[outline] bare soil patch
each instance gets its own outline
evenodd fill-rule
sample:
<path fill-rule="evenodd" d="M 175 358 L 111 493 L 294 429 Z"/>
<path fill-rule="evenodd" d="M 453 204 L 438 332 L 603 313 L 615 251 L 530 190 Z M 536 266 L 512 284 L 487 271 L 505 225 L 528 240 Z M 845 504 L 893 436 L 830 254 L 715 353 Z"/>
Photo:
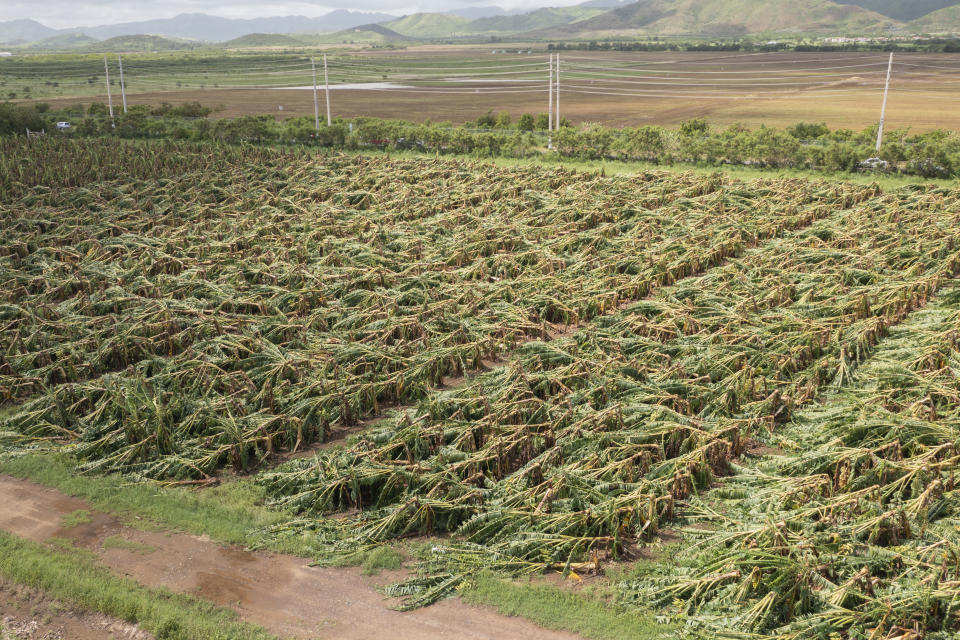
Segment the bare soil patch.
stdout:
<path fill-rule="evenodd" d="M 448 640 L 489 640 L 523 638 L 550 640 L 574 640 L 575 634 L 546 630 L 524 619 L 506 617 L 484 608 L 473 607 L 454 599 L 405 614 L 389 609 L 391 603 L 375 590 L 377 584 L 395 580 L 403 574 L 385 574 L 378 577 L 364 577 L 358 568 L 331 568 L 309 567 L 305 559 L 270 553 L 252 552 L 236 547 L 220 545 L 206 538 L 168 532 L 142 531 L 124 525 L 118 518 L 92 510 L 83 501 L 26 481 L 0 476 L 0 529 L 41 543 L 57 536 L 96 554 L 110 569 L 150 587 L 166 587 L 174 591 L 191 594 L 237 611 L 243 620 L 261 625 L 281 637 L 312 638 L 336 638 L 340 640 Z M 65 529 L 62 518 L 81 509 L 90 511 L 89 521 Z M 137 543 L 128 548 L 114 544 L 103 547 L 107 537 L 118 537 Z"/>
<path fill-rule="evenodd" d="M 116 640 L 152 640 L 153 636 L 135 625 L 100 614 L 78 610 L 49 597 L 41 591 L 26 586 L 13 584 L 0 579 L 0 637 L 18 640 L 102 640 L 107 637 Z"/>

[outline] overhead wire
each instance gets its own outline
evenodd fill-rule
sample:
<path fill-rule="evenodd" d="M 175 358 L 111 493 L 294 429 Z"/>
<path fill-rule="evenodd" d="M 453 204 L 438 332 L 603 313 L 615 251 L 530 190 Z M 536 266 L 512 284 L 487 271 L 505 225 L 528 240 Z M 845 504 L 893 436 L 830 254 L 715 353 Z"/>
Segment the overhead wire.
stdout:
<path fill-rule="evenodd" d="M 546 71 L 546 66 L 545 68 L 527 71 L 499 72 L 485 72 L 468 74 L 472 77 L 483 77 L 509 75 L 520 75 L 541 74 Z M 413 74 L 411 75 L 422 77 L 431 77 L 454 76 L 458 74 L 450 72 L 445 73 L 438 73 L 432 76 L 428 76 L 427 74 Z"/>
<path fill-rule="evenodd" d="M 603 71 L 607 70 L 612 71 L 632 73 L 682 73 L 692 75 L 742 75 L 746 74 L 763 75 L 774 73 L 783 73 L 787 70 L 767 70 L 759 69 L 748 71 L 695 71 L 678 69 L 669 71 L 657 69 L 639 69 L 624 67 L 605 67 L 589 65 L 581 65 L 562 63 L 562 68 Z M 808 68 L 795 68 L 793 72 L 819 71 L 849 69 L 887 66 L 887 62 L 866 64 Z"/>
<path fill-rule="evenodd" d="M 398 70 L 435 70 L 439 71 L 462 70 L 479 70 L 500 69 L 521 68 L 538 67 L 546 69 L 547 62 L 541 62 L 520 64 L 492 65 L 477 67 L 455 66 L 432 66 L 428 67 L 408 66 L 401 63 L 392 63 L 376 65 L 371 65 L 360 63 L 356 63 L 351 61 L 347 62 L 341 59 L 328 59 L 328 65 L 336 65 L 340 67 L 355 68 L 397 69 Z"/>
<path fill-rule="evenodd" d="M 638 98 L 733 100 L 776 98 L 874 97 L 883 93 L 880 77 L 887 64 L 886 55 L 858 55 L 836 58 L 757 60 L 759 53 L 694 59 L 657 61 L 561 54 L 560 70 L 564 78 L 562 89 L 566 94 Z M 490 59 L 478 59 L 466 67 L 461 60 L 451 66 L 428 64 L 431 60 L 395 60 L 349 57 L 332 57 L 327 59 L 332 90 L 353 90 L 383 93 L 442 95 L 485 95 L 538 94 L 549 91 L 545 77 L 541 82 L 534 76 L 547 73 L 547 61 L 490 63 Z M 150 61 L 124 62 L 126 86 L 139 86 L 156 92 L 171 89 L 204 90 L 312 90 L 310 59 L 291 58 L 216 67 L 213 62 L 185 71 L 183 65 L 155 64 Z M 949 72 L 960 73 L 960 67 L 894 61 L 897 80 L 937 77 L 939 85 L 956 84 Z M 57 76 L 56 86 L 97 86 L 104 71 L 99 61 L 91 61 Z M 26 74 L 45 75 L 40 72 L 0 67 L 0 77 L 37 83 Z M 926 93 L 939 101 L 951 98 L 935 90 L 902 88 L 898 92 Z M 729 66 L 751 64 L 753 69 L 705 70 L 687 67 L 710 65 Z M 356 88 L 352 84 L 384 85 Z M 853 64 L 825 65 L 837 61 Z M 118 85 L 111 73 L 112 86 Z"/>
<path fill-rule="evenodd" d="M 717 58 L 710 58 L 682 60 L 645 61 L 634 58 L 612 58 L 608 56 L 578 56 L 560 52 L 564 60 L 588 60 L 595 61 L 599 59 L 605 61 L 619 61 L 640 64 L 663 65 L 669 64 L 676 65 L 704 64 L 740 56 L 733 56 Z M 858 55 L 854 54 L 848 56 L 833 58 L 816 58 L 815 63 L 839 61 L 848 61 L 852 59 L 866 59 L 870 57 L 881 57 L 881 61 L 886 62 L 886 54 L 868 54 Z M 798 60 L 765 60 L 759 64 L 797 64 Z M 749 62 L 724 62 L 725 65 L 756 64 L 758 63 L 751 61 Z M 771 56 L 766 52 L 745 55 L 762 55 Z M 664 55 L 670 55 L 669 51 Z M 803 53 L 793 55 L 804 55 Z M 647 55 L 650 53 L 643 52 Z"/>
<path fill-rule="evenodd" d="M 827 82 L 823 81 L 807 82 L 770 82 L 748 81 L 733 83 L 700 83 L 678 82 L 661 82 L 655 79 L 647 80 L 617 80 L 604 78 L 596 80 L 596 82 L 647 86 L 651 85 L 664 86 L 701 87 L 735 87 L 740 86 L 744 87 L 761 86 L 813 86 L 834 85 L 838 82 Z M 591 80 L 589 78 L 578 78 L 575 80 L 581 82 Z M 847 78 L 846 80 L 852 80 L 855 78 Z"/>
<path fill-rule="evenodd" d="M 627 97 L 663 98 L 708 99 L 722 99 L 735 100 L 758 99 L 773 95 L 781 97 L 790 93 L 774 94 L 741 94 L 737 95 L 729 94 L 703 94 L 654 92 L 634 93 L 587 90 L 581 88 L 571 87 L 565 90 L 569 94 L 596 95 Z M 814 98 L 848 96 L 882 95 L 882 87 L 874 91 L 840 92 L 795 93 L 794 96 L 800 98 Z"/>
<path fill-rule="evenodd" d="M 533 93 L 541 94 L 547 92 L 547 86 L 542 88 L 528 89 L 493 89 L 485 88 L 452 90 L 416 89 L 397 88 L 381 89 L 369 89 L 365 91 L 373 91 L 395 93 L 415 93 L 434 94 L 487 95 L 510 94 Z"/>

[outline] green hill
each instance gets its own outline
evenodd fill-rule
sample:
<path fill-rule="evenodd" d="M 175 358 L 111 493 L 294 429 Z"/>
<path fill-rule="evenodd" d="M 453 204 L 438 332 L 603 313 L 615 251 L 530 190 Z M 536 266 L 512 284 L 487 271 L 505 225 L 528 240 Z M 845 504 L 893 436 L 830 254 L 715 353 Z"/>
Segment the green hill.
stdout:
<path fill-rule="evenodd" d="M 589 8 L 576 6 L 559 8 L 545 8 L 519 15 L 511 15 L 495 16 L 475 19 L 466 26 L 471 33 L 486 33 L 490 32 L 515 33 L 538 30 L 573 23 L 603 14 L 607 9 Z"/>
<path fill-rule="evenodd" d="M 352 43 L 375 44 L 382 44 L 403 41 L 408 41 L 413 39 L 397 32 L 381 24 L 368 24 L 330 34 L 320 34 L 315 36 L 316 44 Z"/>
<path fill-rule="evenodd" d="M 239 37 L 223 43 L 222 46 L 226 48 L 246 48 L 269 47 L 301 47 L 305 45 L 304 41 L 292 36 L 281 34 L 266 34 L 256 33 Z"/>
<path fill-rule="evenodd" d="M 576 7 L 545 8 L 521 14 L 509 15 L 501 15 L 470 19 L 456 15 L 441 13 L 420 13 L 407 16 L 380 24 L 405 36 L 419 38 L 449 38 L 482 35 L 508 35 L 540 30 L 573 23 L 604 14 L 606 9 L 575 6 Z"/>
<path fill-rule="evenodd" d="M 834 0 L 837 4 L 854 5 L 902 21 L 909 21 L 918 19 L 948 7 L 954 7 L 960 4 L 957 0 Z"/>
<path fill-rule="evenodd" d="M 194 41 L 178 40 L 152 35 L 140 35 L 119 36 L 89 45 L 83 48 L 88 51 L 97 53 L 110 52 L 118 53 L 160 51 L 172 51 L 199 48 L 202 44 Z"/>
<path fill-rule="evenodd" d="M 919 33 L 960 33 L 960 5 L 957 5 L 939 10 L 929 14 L 919 19 L 909 23 L 910 30 Z"/>
<path fill-rule="evenodd" d="M 865 33 L 881 31 L 892 23 L 889 18 L 854 6 L 842 6 L 826 0 L 640 0 L 640 1 L 574 24 L 558 27 L 553 30 L 553 36 L 600 37 L 615 35 L 695 35 L 728 36 L 762 33 Z M 549 32 L 539 32 L 531 35 L 550 37 Z"/>
<path fill-rule="evenodd" d="M 82 33 L 68 33 L 58 35 L 35 42 L 29 45 L 31 49 L 54 50 L 63 50 L 94 46 L 98 41 L 94 38 Z"/>
<path fill-rule="evenodd" d="M 469 19 L 455 15 L 435 13 L 419 13 L 401 17 L 392 21 L 381 23 L 385 27 L 405 36 L 420 38 L 439 38 L 461 36 L 469 33 L 468 25 L 472 22 Z"/>

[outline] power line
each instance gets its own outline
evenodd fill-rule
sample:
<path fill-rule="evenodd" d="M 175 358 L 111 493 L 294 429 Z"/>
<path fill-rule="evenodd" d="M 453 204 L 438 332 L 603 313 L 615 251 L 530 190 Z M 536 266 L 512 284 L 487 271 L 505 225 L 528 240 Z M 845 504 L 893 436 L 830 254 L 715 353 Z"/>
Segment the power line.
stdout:
<path fill-rule="evenodd" d="M 686 60 L 645 61 L 634 58 L 613 58 L 606 56 L 585 56 L 567 55 L 566 59 L 581 60 L 588 60 L 617 61 L 638 64 L 665 65 L 687 65 L 711 63 L 728 58 L 709 58 Z M 820 63 L 825 62 L 859 60 L 879 56 L 882 63 L 883 57 L 879 54 L 866 54 L 862 55 L 851 55 L 834 58 L 818 58 L 813 62 Z M 758 63 L 760 64 L 795 64 L 802 63 L 802 60 L 769 60 Z M 758 64 L 755 60 L 746 62 L 726 62 L 722 65 L 737 65 Z M 770 53 L 747 54 L 743 55 L 763 55 L 770 56 Z M 671 52 L 658 52 L 669 56 Z M 650 55 L 646 52 L 641 52 L 640 55 Z M 731 58 L 744 56 L 729 56 Z M 809 55 L 816 55 L 814 52 Z"/>
<path fill-rule="evenodd" d="M 747 81 L 732 83 L 703 83 L 661 82 L 654 79 L 648 81 L 640 80 L 624 80 L 600 79 L 595 82 L 601 83 L 624 84 L 645 86 L 649 86 L 653 85 L 657 86 L 724 87 L 776 86 L 815 86 L 834 85 L 838 82 L 826 82 L 822 81 L 808 82 L 769 82 Z M 587 78 L 577 78 L 577 81 L 583 82 L 591 79 Z M 855 78 L 845 78 L 852 81 Z"/>
<path fill-rule="evenodd" d="M 449 94 L 473 95 L 474 94 L 488 95 L 511 94 L 534 93 L 542 93 L 548 89 L 545 87 L 533 89 L 508 89 L 504 90 L 496 89 L 467 89 L 459 90 L 409 89 L 398 88 L 378 89 L 370 89 L 370 91 L 405 93 Z"/>
<path fill-rule="evenodd" d="M 562 63 L 559 54 L 552 54 L 550 63 L 533 58 L 511 59 L 498 64 L 489 58 L 461 61 L 447 66 L 435 58 L 343 57 L 329 59 L 327 100 L 333 90 L 379 93 L 494 97 L 550 94 L 550 118 L 559 124 L 560 75 L 562 69 L 564 95 L 676 100 L 709 100 L 871 98 L 881 94 L 883 65 L 894 67 L 872 55 L 850 55 L 839 58 L 792 56 L 785 60 L 771 58 L 768 52 L 716 57 L 660 60 L 612 58 L 608 56 L 580 56 L 564 54 Z M 121 90 L 136 86 L 141 92 L 192 91 L 314 90 L 314 115 L 319 127 L 318 76 L 311 58 L 286 58 L 274 61 L 261 59 L 230 65 L 217 65 L 211 60 L 189 66 L 143 61 L 123 65 L 126 77 Z M 931 78 L 929 89 L 902 88 L 898 92 L 923 93 L 934 99 L 951 99 L 944 85 L 955 84 L 960 67 L 897 61 L 898 86 L 915 79 L 921 88 L 925 78 Z M 91 79 L 99 76 L 86 62 L 81 66 L 54 67 L 61 75 L 45 74 L 38 69 L 0 68 L 1 78 L 37 82 L 48 76 L 59 87 L 92 87 Z M 545 85 L 542 74 L 549 70 L 550 77 Z M 357 87 L 363 84 L 380 86 Z M 737 68 L 749 64 L 752 68 Z"/>
<path fill-rule="evenodd" d="M 786 70 L 778 69 L 765 70 L 759 69 L 748 71 L 702 71 L 680 70 L 640 69 L 624 67 L 606 67 L 582 65 L 566 65 L 570 68 L 586 70 L 605 70 L 630 73 L 681 73 L 691 75 L 742 75 L 746 74 L 757 75 L 766 75 L 774 73 L 784 73 Z M 885 63 L 869 63 L 871 64 L 849 65 L 825 67 L 803 68 L 795 69 L 796 72 L 836 70 L 875 67 L 886 67 Z"/>
<path fill-rule="evenodd" d="M 592 87 L 585 87 L 577 85 L 566 85 L 565 90 L 569 93 L 574 93 L 588 95 L 603 95 L 633 97 L 651 97 L 721 99 L 749 99 L 767 97 L 782 97 L 786 96 L 797 97 L 811 97 L 820 98 L 828 96 L 855 95 L 877 95 L 880 91 L 879 86 L 874 92 L 868 89 L 843 91 L 844 90 L 836 90 L 813 92 L 749 92 L 739 93 L 719 92 L 698 94 L 687 92 L 646 91 L 640 90 L 628 91 L 599 91 Z"/>
<path fill-rule="evenodd" d="M 902 66 L 918 68 L 929 69 L 935 69 L 951 71 L 960 71 L 960 67 L 944 67 L 932 65 L 920 65 L 907 63 L 895 62 L 893 66 Z"/>
<path fill-rule="evenodd" d="M 411 93 L 442 93 L 473 94 L 477 93 L 496 94 L 542 92 L 546 90 L 546 84 L 528 84 L 507 88 L 499 88 L 487 86 L 440 89 L 428 87 L 372 87 L 356 88 L 352 87 L 348 90 L 371 92 L 386 92 L 395 91 Z M 302 85 L 229 84 L 218 83 L 215 87 L 206 82 L 204 85 L 170 82 L 144 80 L 140 79 L 137 84 L 159 87 L 172 87 L 188 89 L 227 90 L 287 90 L 310 89 L 309 81 Z M 331 90 L 344 90 L 338 88 L 352 83 L 330 84 Z"/>
<path fill-rule="evenodd" d="M 536 69 L 521 71 L 480 72 L 468 74 L 472 77 L 481 77 L 503 75 L 521 75 L 540 74 L 544 71 L 543 67 Z M 437 70 L 433 75 L 436 76 L 454 76 L 458 75 L 455 69 Z M 382 69 L 380 70 L 372 70 L 371 74 L 374 75 L 382 73 L 393 73 L 399 75 L 403 75 L 403 71 L 392 71 L 388 69 Z M 331 62 L 331 68 L 335 68 L 340 69 L 345 68 L 338 65 L 335 67 Z M 409 74 L 416 76 L 425 76 L 429 74 Z M 347 72 L 352 69 L 346 68 Z"/>
<path fill-rule="evenodd" d="M 467 70 L 478 70 L 501 69 L 538 67 L 542 69 L 544 65 L 542 62 L 518 64 L 514 65 L 510 64 L 481 66 L 477 67 L 463 66 L 408 66 L 401 63 L 395 63 L 372 65 L 341 59 L 330 59 L 331 66 L 336 65 L 341 67 L 386 69 L 407 70 L 433 70 L 444 71 Z"/>

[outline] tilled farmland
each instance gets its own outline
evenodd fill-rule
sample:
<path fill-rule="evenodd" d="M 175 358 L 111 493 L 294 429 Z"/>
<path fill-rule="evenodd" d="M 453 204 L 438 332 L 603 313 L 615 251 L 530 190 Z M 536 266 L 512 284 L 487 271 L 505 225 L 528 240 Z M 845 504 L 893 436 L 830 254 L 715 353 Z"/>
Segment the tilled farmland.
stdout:
<path fill-rule="evenodd" d="M 960 460 L 960 385 L 956 377 L 960 321 L 960 190 L 916 186 L 885 194 L 875 187 L 795 179 L 733 180 L 728 177 L 652 172 L 622 178 L 551 168 L 506 169 L 467 161 L 334 156 L 171 143 L 112 147 L 110 142 L 2 141 L 6 177 L 0 184 L 0 444 L 19 451 L 64 448 L 80 461 L 77 473 L 111 473 L 162 485 L 212 482 L 224 468 L 252 474 L 290 519 L 265 536 L 314 536 L 327 543 L 329 561 L 416 536 L 436 536 L 418 576 L 387 589 L 412 609 L 451 595 L 478 575 L 590 574 L 632 556 L 667 530 L 681 534 L 682 546 L 668 564 L 618 585 L 622 607 L 651 606 L 696 634 L 799 638 L 948 638 L 960 630 L 960 498 L 953 477 Z M 352 437 L 286 463 L 284 457 L 346 433 Z M 121 174 L 102 169 L 120 155 L 132 166 Z"/>

